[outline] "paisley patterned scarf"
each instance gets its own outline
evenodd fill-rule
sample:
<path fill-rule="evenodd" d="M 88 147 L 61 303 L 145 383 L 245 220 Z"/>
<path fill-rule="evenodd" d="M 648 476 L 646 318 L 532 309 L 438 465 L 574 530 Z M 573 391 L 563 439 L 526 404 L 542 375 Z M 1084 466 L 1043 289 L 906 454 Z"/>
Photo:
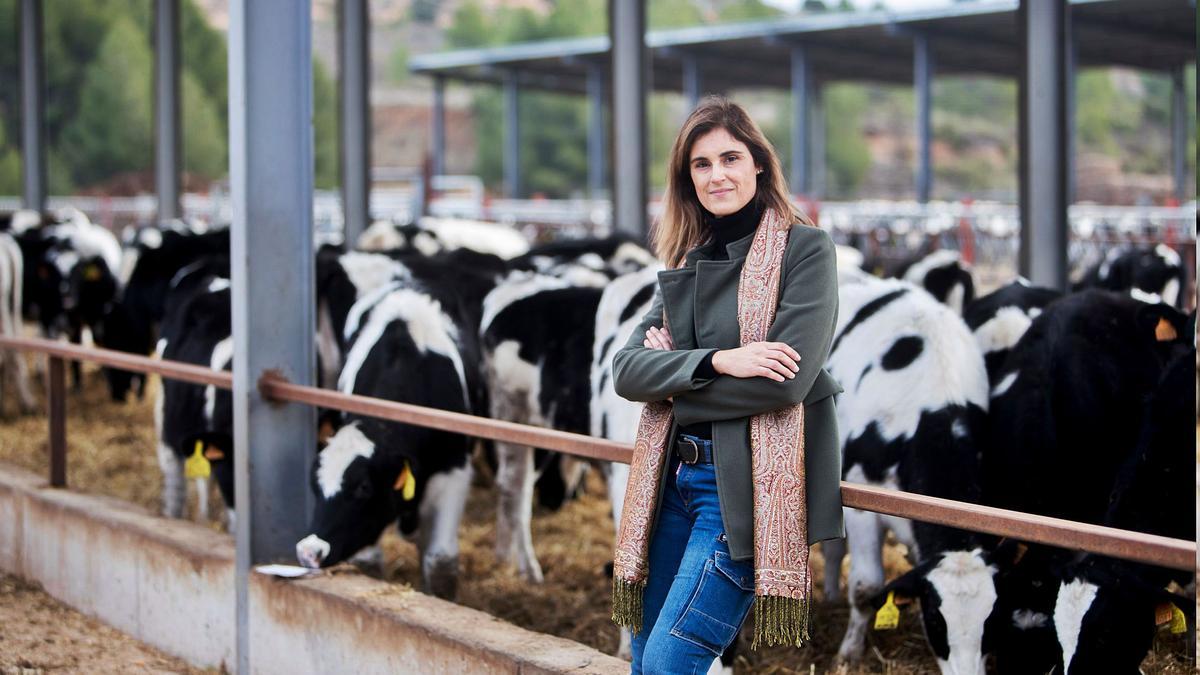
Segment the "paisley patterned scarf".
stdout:
<path fill-rule="evenodd" d="M 761 643 L 799 645 L 808 639 L 810 577 L 804 461 L 804 411 L 802 403 L 753 416 L 750 421 L 752 461 L 755 592 L 756 598 L 753 649 Z M 638 633 L 642 627 L 642 598 L 648 573 L 648 554 L 661 479 L 667 456 L 673 406 L 668 401 L 647 403 L 640 419 L 614 558 L 613 621 Z M 741 345 L 764 340 L 775 317 L 782 274 L 781 270 L 791 224 L 770 209 L 764 213 L 740 275 L 738 291 L 738 319 Z"/>

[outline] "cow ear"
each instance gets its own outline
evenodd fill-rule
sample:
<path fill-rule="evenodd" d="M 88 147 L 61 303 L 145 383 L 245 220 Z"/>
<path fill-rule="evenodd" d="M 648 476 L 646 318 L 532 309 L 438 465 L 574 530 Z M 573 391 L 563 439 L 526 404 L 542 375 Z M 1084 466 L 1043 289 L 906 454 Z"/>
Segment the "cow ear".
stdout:
<path fill-rule="evenodd" d="M 992 550 L 984 554 L 988 563 L 994 565 L 1001 571 L 1006 571 L 1020 564 L 1029 549 L 1028 543 L 1010 539 L 1004 539 Z"/>
<path fill-rule="evenodd" d="M 342 425 L 342 419 L 341 412 L 336 410 L 322 410 L 319 415 L 318 426 L 318 444 L 319 448 L 323 448 L 331 437 L 339 430 Z"/>
<path fill-rule="evenodd" d="M 869 600 L 872 607 L 877 610 L 887 601 L 889 594 L 893 594 L 893 602 L 897 605 L 907 604 L 919 598 L 920 589 L 929 568 L 925 565 L 920 565 L 888 583 Z"/>

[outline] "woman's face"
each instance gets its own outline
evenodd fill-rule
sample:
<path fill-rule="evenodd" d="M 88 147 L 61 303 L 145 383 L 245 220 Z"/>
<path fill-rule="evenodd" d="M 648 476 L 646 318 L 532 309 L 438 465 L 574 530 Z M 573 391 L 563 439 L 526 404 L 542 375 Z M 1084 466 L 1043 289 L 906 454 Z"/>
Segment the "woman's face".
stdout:
<path fill-rule="evenodd" d="M 689 160 L 690 173 L 698 199 L 703 207 L 718 217 L 734 213 L 750 202 L 756 191 L 756 177 L 761 169 L 754 162 L 747 146 L 735 138 L 723 128 L 717 128 L 696 139 L 691 149 Z"/>

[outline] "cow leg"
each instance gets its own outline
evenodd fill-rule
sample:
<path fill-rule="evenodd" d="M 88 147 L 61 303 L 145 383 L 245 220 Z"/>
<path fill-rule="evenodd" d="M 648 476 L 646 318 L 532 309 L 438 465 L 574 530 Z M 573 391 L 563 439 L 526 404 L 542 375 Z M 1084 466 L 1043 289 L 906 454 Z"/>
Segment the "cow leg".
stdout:
<path fill-rule="evenodd" d="M 11 363 L 11 368 L 6 368 L 15 382 L 20 412 L 26 415 L 34 413 L 38 407 L 30 387 L 30 377 L 26 361 L 22 354 L 16 351 L 8 353 L 8 358 Z"/>
<path fill-rule="evenodd" d="M 496 447 L 498 463 L 497 482 L 499 493 L 496 552 L 497 558 L 501 563 L 515 564 L 522 577 L 533 583 L 541 583 L 544 579 L 533 549 L 531 537 L 531 517 L 534 481 L 533 450 L 528 446 L 497 442 Z"/>
<path fill-rule="evenodd" d="M 459 545 L 459 527 L 464 510 L 471 483 L 471 466 L 468 458 L 464 458 L 464 465 L 446 472 L 433 474 L 429 479 L 420 507 L 420 537 L 419 546 L 424 590 L 444 599 L 454 600 L 457 589 Z"/>
<path fill-rule="evenodd" d="M 236 513 L 234 509 L 226 508 L 226 528 L 228 533 L 232 535 L 236 535 Z"/>
<path fill-rule="evenodd" d="M 884 580 L 882 565 L 882 544 L 884 531 L 877 515 L 871 512 L 854 509 L 844 509 L 851 560 L 847 593 L 849 601 L 850 613 L 847 629 L 837 655 L 838 659 L 844 661 L 859 661 L 863 656 L 868 625 L 874 611 L 868 600 L 882 588 Z"/>
<path fill-rule="evenodd" d="M 163 478 L 162 497 L 163 503 L 162 512 L 164 516 L 172 518 L 182 518 L 186 498 L 186 486 L 183 468 L 183 460 L 169 447 L 160 442 L 157 446 L 157 457 Z"/>
<path fill-rule="evenodd" d="M 842 564 L 847 548 L 845 538 L 839 538 L 822 541 L 820 545 L 824 561 L 824 602 L 837 601 L 841 599 L 840 581 Z"/>
<path fill-rule="evenodd" d="M 209 512 L 209 481 L 205 478 L 195 478 L 195 484 L 197 495 L 197 508 L 193 519 L 197 522 L 203 522 L 207 521 Z"/>
<path fill-rule="evenodd" d="M 163 443 L 163 415 L 164 397 L 161 387 L 155 399 L 154 412 L 154 423 L 157 442 L 156 447 L 157 457 L 163 479 L 162 490 L 162 512 L 164 516 L 172 518 L 182 518 L 186 496 L 186 486 L 184 476 L 183 459 L 178 456 L 171 447 Z"/>

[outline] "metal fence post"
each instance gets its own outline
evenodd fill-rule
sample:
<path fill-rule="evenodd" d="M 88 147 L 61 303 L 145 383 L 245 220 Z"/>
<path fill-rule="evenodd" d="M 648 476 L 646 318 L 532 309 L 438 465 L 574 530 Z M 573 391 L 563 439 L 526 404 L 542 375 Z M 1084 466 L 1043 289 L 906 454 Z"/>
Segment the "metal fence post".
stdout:
<path fill-rule="evenodd" d="M 66 401 L 65 364 L 63 358 L 49 356 L 47 374 L 47 394 L 49 437 L 49 481 L 51 487 L 65 487 L 67 479 L 66 470 Z"/>

